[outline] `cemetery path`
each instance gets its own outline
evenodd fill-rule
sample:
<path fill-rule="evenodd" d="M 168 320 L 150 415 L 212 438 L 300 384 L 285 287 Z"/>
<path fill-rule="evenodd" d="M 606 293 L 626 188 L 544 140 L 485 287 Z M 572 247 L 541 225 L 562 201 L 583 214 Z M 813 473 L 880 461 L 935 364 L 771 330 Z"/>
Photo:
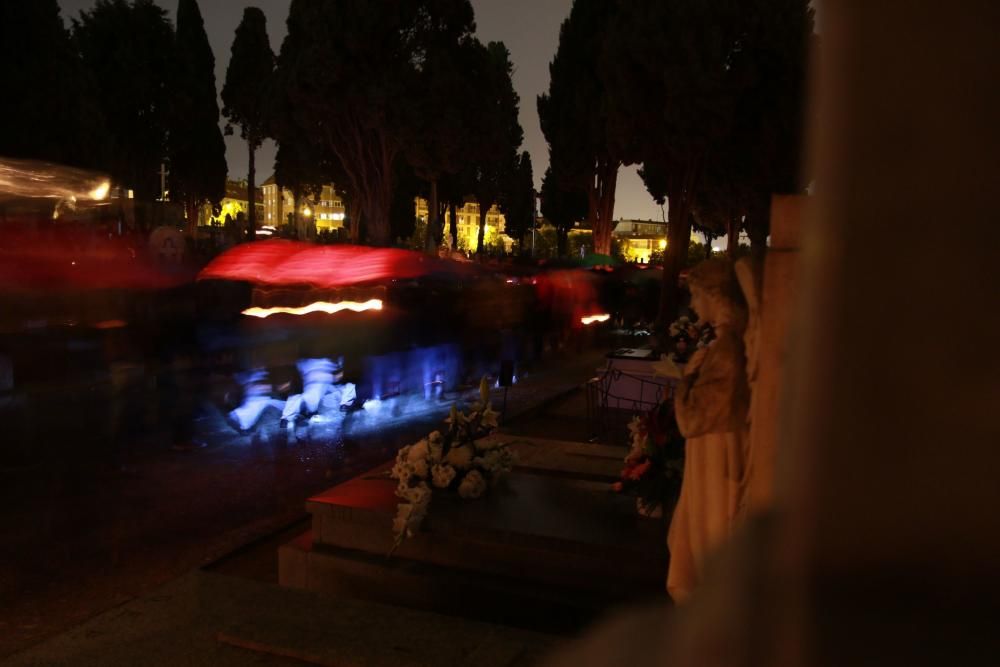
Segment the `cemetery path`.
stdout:
<path fill-rule="evenodd" d="M 146 593 L 168 581 L 304 519 L 304 499 L 327 487 L 352 477 L 392 457 L 398 447 L 427 432 L 446 414 L 447 403 L 415 420 L 395 419 L 385 428 L 342 437 L 307 439 L 290 442 L 282 438 L 234 438 L 229 442 L 190 452 L 145 452 L 126 473 L 112 473 L 80 463 L 0 472 L 0 524 L 5 527 L 0 543 L 0 659 Z M 507 411 L 511 419 L 530 415 L 537 407 L 573 391 L 592 376 L 603 355 L 592 350 L 554 360 L 509 391 Z M 498 406 L 502 394 L 493 392 Z"/>

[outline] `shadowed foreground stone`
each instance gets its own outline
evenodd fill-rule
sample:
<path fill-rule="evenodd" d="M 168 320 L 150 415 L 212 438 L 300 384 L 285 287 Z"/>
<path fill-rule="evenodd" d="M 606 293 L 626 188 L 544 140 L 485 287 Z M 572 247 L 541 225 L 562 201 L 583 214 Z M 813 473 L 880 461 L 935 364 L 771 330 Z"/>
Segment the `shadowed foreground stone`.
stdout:
<path fill-rule="evenodd" d="M 249 665 L 348 665 L 358 667 L 482 665 L 488 667 L 532 665 L 550 648 L 552 640 L 544 635 L 493 625 L 372 603 L 319 596 L 311 593 L 196 571 L 169 584 L 149 596 L 110 611 L 62 635 L 10 658 L 5 664 L 18 667 L 41 665 L 105 666 L 110 665 L 210 665 L 220 667 Z"/>

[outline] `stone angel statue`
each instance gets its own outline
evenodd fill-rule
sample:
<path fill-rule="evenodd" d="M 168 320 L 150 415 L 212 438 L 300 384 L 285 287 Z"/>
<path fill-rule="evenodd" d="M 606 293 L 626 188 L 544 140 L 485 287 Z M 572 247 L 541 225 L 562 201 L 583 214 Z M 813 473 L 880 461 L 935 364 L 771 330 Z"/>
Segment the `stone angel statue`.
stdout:
<path fill-rule="evenodd" d="M 749 444 L 748 418 L 750 398 L 744 337 L 747 329 L 748 305 L 732 263 L 727 260 L 713 258 L 700 263 L 690 273 L 691 306 L 701 321 L 710 323 L 715 329 L 715 340 L 694 354 L 685 366 L 675 392 L 675 412 L 679 428 L 686 441 L 685 467 L 680 495 L 668 534 L 670 557 L 666 588 L 675 601 L 682 602 L 690 596 L 700 580 L 705 556 L 727 539 L 741 511 Z"/>

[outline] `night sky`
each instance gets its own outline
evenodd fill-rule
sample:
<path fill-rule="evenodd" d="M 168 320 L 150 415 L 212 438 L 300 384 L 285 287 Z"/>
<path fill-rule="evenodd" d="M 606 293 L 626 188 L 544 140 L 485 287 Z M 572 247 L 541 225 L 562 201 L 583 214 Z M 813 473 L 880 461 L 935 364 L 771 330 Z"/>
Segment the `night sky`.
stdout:
<path fill-rule="evenodd" d="M 482 42 L 502 40 L 511 52 L 515 67 L 514 84 L 521 98 L 521 123 L 525 132 L 525 148 L 531 153 L 536 184 L 539 189 L 548 160 L 546 144 L 540 128 L 536 107 L 536 97 L 547 89 L 549 80 L 548 65 L 556 51 L 560 24 L 568 15 L 573 0 L 471 0 L 476 13 L 477 33 Z M 216 59 L 216 85 L 221 89 L 229 59 L 231 44 L 246 3 L 235 0 L 199 0 L 207 31 Z M 615 213 L 616 218 L 661 220 L 662 211 L 648 195 L 633 166 L 620 172 Z M 272 49 L 277 53 L 286 34 L 285 22 L 291 0 L 256 0 L 252 3 L 266 13 Z M 245 145 L 237 135 L 226 138 L 230 178 L 246 177 L 248 159 Z M 273 142 L 266 142 L 258 153 L 258 183 L 271 176 L 275 149 Z M 93 6 L 95 0 L 59 0 L 66 20 Z M 173 20 L 177 0 L 158 0 L 158 4 L 166 8 Z"/>

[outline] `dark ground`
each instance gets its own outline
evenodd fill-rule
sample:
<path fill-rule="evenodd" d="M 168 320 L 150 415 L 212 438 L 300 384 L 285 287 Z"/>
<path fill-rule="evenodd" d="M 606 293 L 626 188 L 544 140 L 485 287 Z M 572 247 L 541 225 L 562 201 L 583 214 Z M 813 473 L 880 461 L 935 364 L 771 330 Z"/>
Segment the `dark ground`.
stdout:
<path fill-rule="evenodd" d="M 62 465 L 48 464 L 0 471 L 0 524 L 5 527 L 0 550 L 0 657 L 11 654 L 136 597 L 192 569 L 214 563 L 219 568 L 240 569 L 243 575 L 266 579 L 276 577 L 276 546 L 305 527 L 304 500 L 322 489 L 356 475 L 392 457 L 398 447 L 426 433 L 447 412 L 448 402 L 425 410 L 415 420 L 404 405 L 382 421 L 363 414 L 346 418 L 354 423 L 341 430 L 336 422 L 314 426 L 315 437 L 288 442 L 281 430 L 271 427 L 264 438 L 230 435 L 207 448 L 188 452 L 139 449 L 124 473 L 79 461 Z M 558 357 L 511 389 L 508 399 L 509 428 L 544 437 L 585 440 L 588 434 L 582 411 L 585 392 L 572 390 L 590 378 L 602 360 L 602 352 L 592 350 Z M 559 395 L 565 398 L 542 410 L 536 409 Z M 500 392 L 494 392 L 494 405 L 500 406 Z"/>

